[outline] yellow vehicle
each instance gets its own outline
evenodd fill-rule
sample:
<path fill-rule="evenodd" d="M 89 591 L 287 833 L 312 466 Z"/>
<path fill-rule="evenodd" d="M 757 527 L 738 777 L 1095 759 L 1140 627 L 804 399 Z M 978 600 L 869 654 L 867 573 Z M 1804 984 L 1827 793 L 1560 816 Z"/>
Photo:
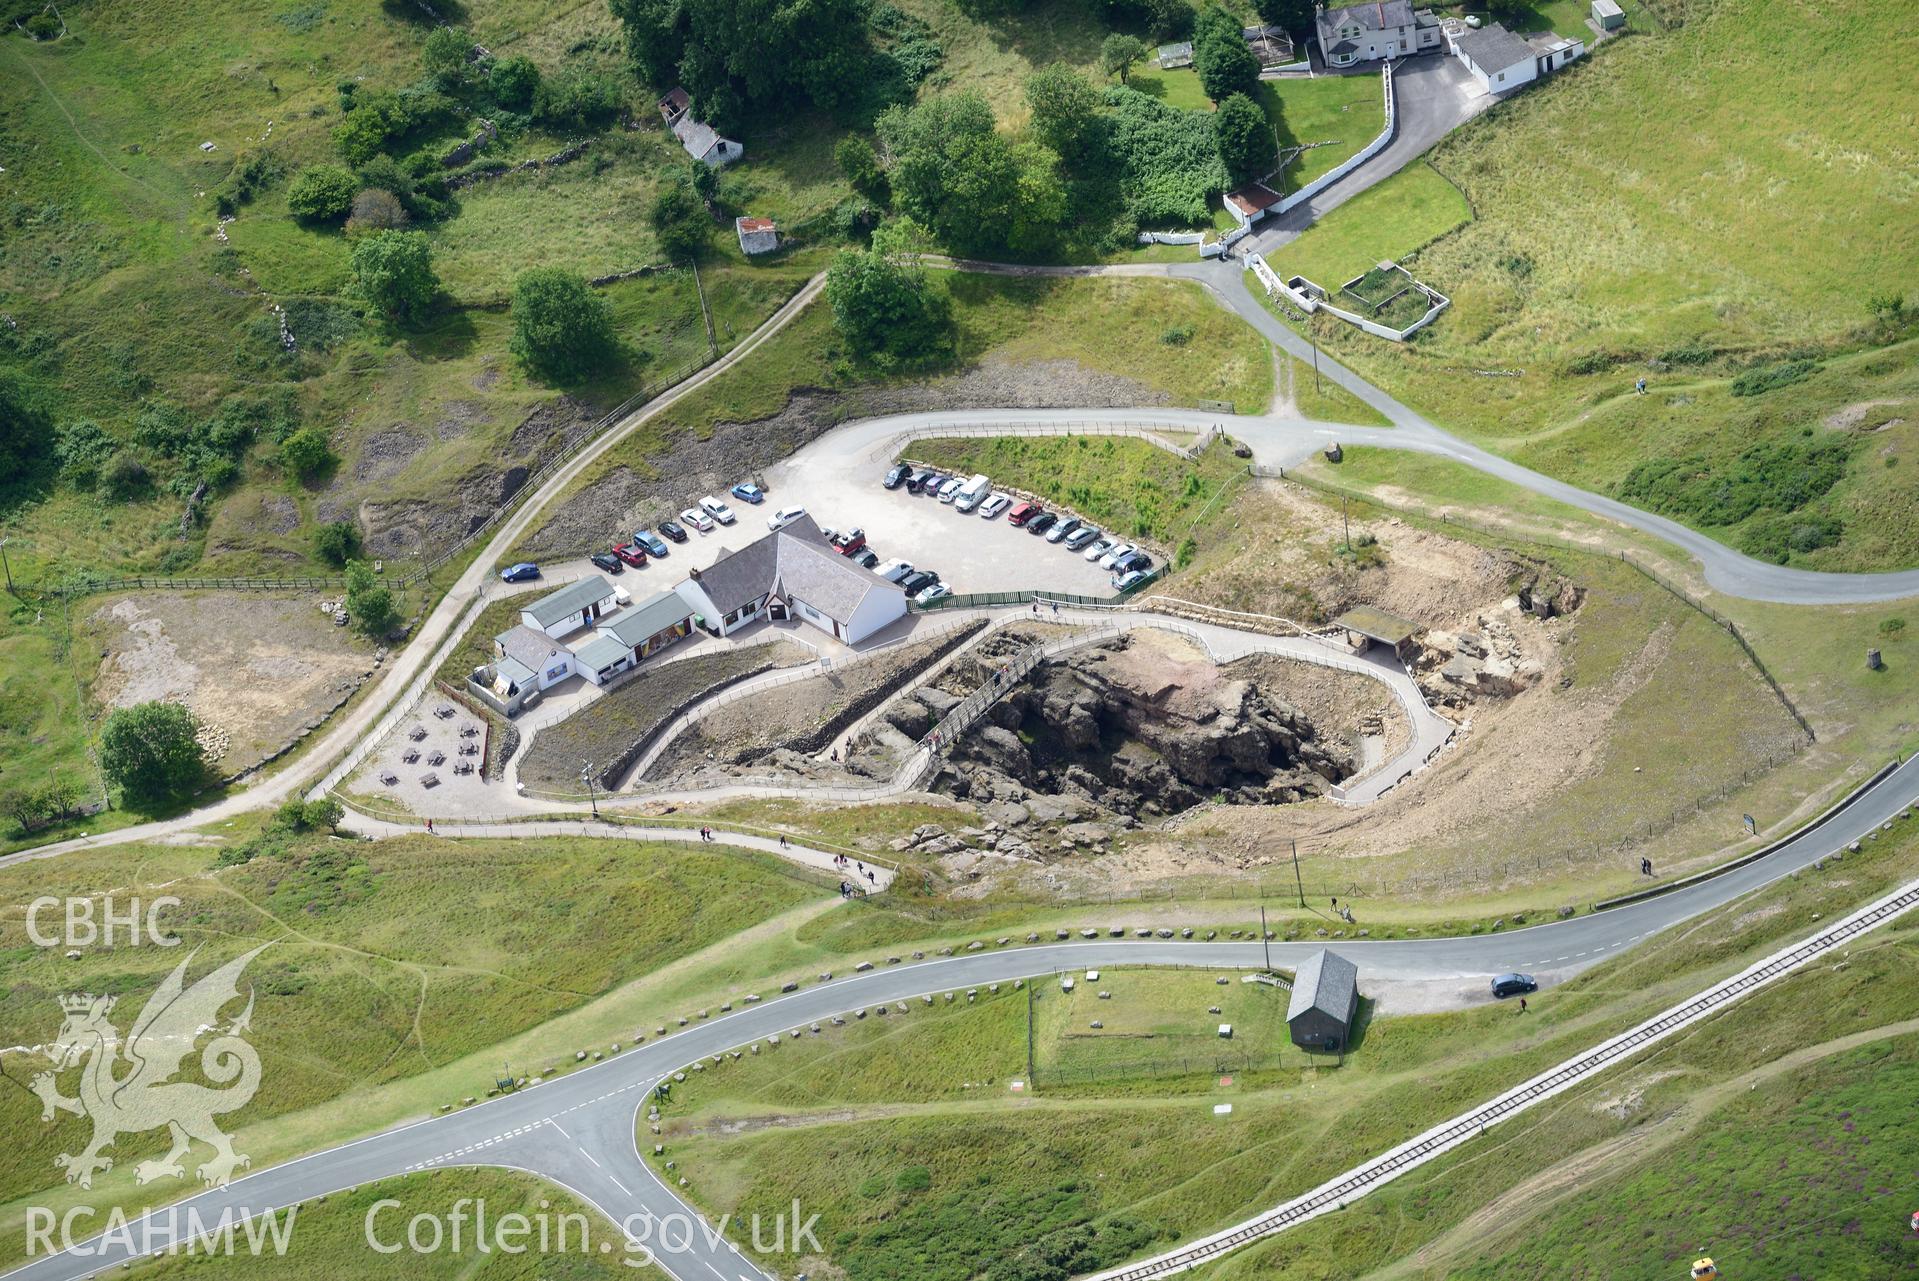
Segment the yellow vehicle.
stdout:
<path fill-rule="evenodd" d="M 1718 1281 L 1721 1275 L 1714 1262 L 1710 1257 L 1702 1257 L 1693 1263 L 1690 1274 L 1692 1281 Z"/>

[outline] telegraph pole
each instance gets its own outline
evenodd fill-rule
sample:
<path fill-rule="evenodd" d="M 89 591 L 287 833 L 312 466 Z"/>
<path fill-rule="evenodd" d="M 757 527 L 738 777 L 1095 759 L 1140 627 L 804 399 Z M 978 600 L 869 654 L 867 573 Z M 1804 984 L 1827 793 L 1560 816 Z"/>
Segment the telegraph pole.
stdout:
<path fill-rule="evenodd" d="M 1306 907 L 1303 891 L 1303 882 L 1301 878 L 1297 850 L 1297 841 L 1294 837 L 1291 841 L 1293 865 L 1295 872 L 1299 906 L 1302 910 Z"/>
<path fill-rule="evenodd" d="M 1272 967 L 1270 957 L 1270 932 L 1267 928 L 1266 912 L 1263 901 L 1260 907 L 1262 944 L 1265 958 L 1265 968 L 1268 974 L 1272 973 Z"/>
<path fill-rule="evenodd" d="M 11 577 L 10 562 L 7 558 L 5 549 L 9 539 L 0 536 L 0 567 L 4 567 L 7 590 L 9 594 L 17 594 Z"/>
<path fill-rule="evenodd" d="M 597 808 L 597 797 L 594 787 L 591 762 L 583 761 L 582 765 L 581 778 L 588 788 L 593 817 L 597 820 L 599 816 Z"/>

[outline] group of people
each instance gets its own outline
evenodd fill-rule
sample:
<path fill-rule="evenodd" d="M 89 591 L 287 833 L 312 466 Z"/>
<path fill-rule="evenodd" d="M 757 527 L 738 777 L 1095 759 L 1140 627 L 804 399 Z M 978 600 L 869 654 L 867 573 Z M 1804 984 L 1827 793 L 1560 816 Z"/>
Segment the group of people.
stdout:
<path fill-rule="evenodd" d="M 1652 861 L 1648 858 L 1642 856 L 1640 869 L 1643 876 L 1651 876 L 1654 874 Z"/>
<path fill-rule="evenodd" d="M 840 854 L 835 854 L 833 861 L 835 866 L 844 871 L 851 865 L 855 868 L 855 883 L 841 880 L 841 894 L 848 897 L 851 893 L 865 893 L 864 888 L 857 885 L 857 880 L 862 878 L 870 884 L 877 884 L 875 871 L 865 868 L 863 861 Z"/>

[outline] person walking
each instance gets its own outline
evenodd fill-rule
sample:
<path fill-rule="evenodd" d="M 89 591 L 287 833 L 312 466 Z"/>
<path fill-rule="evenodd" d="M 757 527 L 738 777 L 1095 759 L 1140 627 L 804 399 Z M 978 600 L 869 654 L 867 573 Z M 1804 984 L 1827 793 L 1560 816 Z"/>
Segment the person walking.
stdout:
<path fill-rule="evenodd" d="M 779 848 L 783 850 L 788 849 L 788 841 L 786 836 L 783 832 L 779 837 Z"/>
<path fill-rule="evenodd" d="M 429 818 L 426 821 L 426 829 L 430 835 L 434 830 L 433 819 Z"/>
<path fill-rule="evenodd" d="M 1522 1014 L 1526 1013 L 1528 1008 L 1527 998 L 1521 997 L 1519 1004 L 1519 1009 Z"/>

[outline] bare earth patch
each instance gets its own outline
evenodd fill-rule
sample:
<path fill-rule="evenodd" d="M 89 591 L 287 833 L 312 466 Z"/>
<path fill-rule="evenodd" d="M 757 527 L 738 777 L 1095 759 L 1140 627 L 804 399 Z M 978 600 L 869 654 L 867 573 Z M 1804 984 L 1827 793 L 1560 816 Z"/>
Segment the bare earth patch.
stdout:
<path fill-rule="evenodd" d="M 325 720 L 376 668 L 374 645 L 334 624 L 330 615 L 320 612 L 317 597 L 210 592 L 142 593 L 110 598 L 86 614 L 82 626 L 102 658 L 92 692 L 101 707 L 111 709 L 148 701 L 183 703 L 226 744 L 216 760 L 221 773 L 235 774 L 263 762 Z"/>

